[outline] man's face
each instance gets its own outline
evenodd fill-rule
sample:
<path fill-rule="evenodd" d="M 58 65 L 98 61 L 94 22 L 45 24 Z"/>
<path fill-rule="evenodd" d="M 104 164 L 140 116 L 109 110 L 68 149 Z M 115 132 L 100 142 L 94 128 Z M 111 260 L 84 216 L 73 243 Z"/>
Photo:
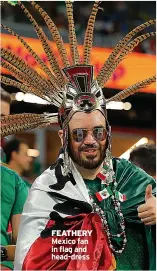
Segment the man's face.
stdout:
<path fill-rule="evenodd" d="M 32 158 L 28 156 L 27 151 L 28 151 L 28 147 L 27 144 L 21 143 L 19 149 L 19 151 L 18 152 L 14 152 L 12 156 L 12 158 L 18 165 L 21 169 L 21 172 L 25 171 L 29 171 L 31 167 Z"/>
<path fill-rule="evenodd" d="M 1 116 L 6 116 L 10 114 L 10 104 L 4 101 L 1 101 Z"/>
<path fill-rule="evenodd" d="M 69 123 L 69 142 L 70 156 L 74 162 L 75 162 L 80 166 L 87 169 L 94 169 L 98 167 L 103 161 L 105 157 L 106 145 L 107 137 L 106 132 L 102 141 L 95 138 L 93 134 L 93 129 L 98 128 L 105 128 L 106 130 L 106 121 L 104 117 L 101 113 L 101 112 L 97 110 L 88 114 L 83 112 L 79 112 L 75 113 Z M 76 142 L 73 137 L 73 133 L 75 129 L 79 129 L 77 128 L 83 128 L 88 130 L 86 137 L 80 142 Z"/>

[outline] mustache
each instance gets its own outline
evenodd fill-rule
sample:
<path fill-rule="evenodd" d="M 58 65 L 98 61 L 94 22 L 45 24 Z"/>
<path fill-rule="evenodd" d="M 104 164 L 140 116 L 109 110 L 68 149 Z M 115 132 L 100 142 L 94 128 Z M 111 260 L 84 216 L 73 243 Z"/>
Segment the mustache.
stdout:
<path fill-rule="evenodd" d="M 97 149 L 101 149 L 100 148 L 99 144 L 87 144 L 89 145 L 79 146 L 78 151 L 85 151 L 89 149 L 90 148 L 95 149 L 99 150 Z"/>

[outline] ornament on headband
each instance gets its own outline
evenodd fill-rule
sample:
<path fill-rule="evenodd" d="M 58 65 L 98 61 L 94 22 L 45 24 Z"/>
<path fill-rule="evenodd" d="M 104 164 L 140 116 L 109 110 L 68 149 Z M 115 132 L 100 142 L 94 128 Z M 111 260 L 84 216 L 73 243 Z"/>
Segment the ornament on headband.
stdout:
<path fill-rule="evenodd" d="M 7 26 L 1 24 L 2 28 L 8 31 L 11 35 L 16 36 L 21 43 L 40 66 L 43 75 L 39 74 L 36 70 L 29 66 L 28 63 L 6 48 L 1 48 L 1 55 L 2 59 L 1 66 L 7 69 L 17 80 L 11 79 L 5 76 L 1 76 L 1 82 L 6 85 L 16 87 L 26 93 L 30 93 L 36 95 L 54 105 L 58 108 L 58 121 L 57 114 L 50 114 L 48 113 L 40 115 L 36 114 L 29 114 L 11 115 L 7 117 L 2 117 L 1 122 L 1 135 L 4 136 L 29 129 L 46 127 L 50 124 L 59 121 L 65 129 L 74 113 L 80 111 L 88 113 L 94 110 L 100 110 L 107 120 L 106 104 L 111 101 L 119 101 L 133 94 L 142 88 L 148 86 L 156 81 L 156 76 L 145 79 L 122 91 L 109 99 L 106 100 L 103 94 L 102 89 L 110 78 L 121 61 L 141 42 L 148 38 L 156 35 L 156 32 L 148 32 L 133 39 L 133 37 L 146 28 L 156 23 L 156 20 L 151 20 L 137 27 L 131 31 L 123 38 L 119 42 L 104 64 L 96 78 L 94 78 L 94 72 L 93 68 L 90 64 L 94 25 L 97 13 L 100 8 L 101 1 L 94 2 L 91 14 L 89 18 L 85 35 L 83 47 L 83 60 L 80 59 L 75 31 L 73 13 L 73 6 L 72 1 L 66 1 L 66 7 L 69 31 L 69 42 L 71 57 L 71 61 L 69 61 L 65 47 L 61 36 L 55 24 L 49 16 L 38 4 L 33 1 L 29 2 L 39 13 L 44 20 L 52 36 L 53 41 L 55 42 L 62 62 L 63 70 L 60 66 L 47 37 L 42 29 L 25 6 L 25 2 L 15 1 L 9 1 L 13 5 L 18 4 L 30 21 L 34 28 L 42 45 L 50 65 L 46 65 L 43 61 L 29 45 L 24 39 Z M 67 130 L 65 134 L 67 135 Z"/>
<path fill-rule="evenodd" d="M 98 86 L 97 82 L 93 77 L 93 66 L 87 65 L 77 65 L 79 66 L 74 66 L 66 68 L 63 70 L 69 80 L 69 82 L 66 86 L 66 90 L 63 95 L 63 102 L 61 106 L 59 111 L 59 115 L 61 122 L 67 124 L 74 113 L 79 111 L 88 113 L 93 111 L 94 110 L 100 110 L 105 117 L 106 117 L 106 104 L 105 99 L 103 95 L 102 89 Z"/>

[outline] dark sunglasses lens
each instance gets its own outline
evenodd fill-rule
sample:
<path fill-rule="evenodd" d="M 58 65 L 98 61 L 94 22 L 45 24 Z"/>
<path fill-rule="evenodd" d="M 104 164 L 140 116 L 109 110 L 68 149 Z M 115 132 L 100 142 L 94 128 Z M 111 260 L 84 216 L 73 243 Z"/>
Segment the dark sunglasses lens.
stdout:
<path fill-rule="evenodd" d="M 96 140 L 100 141 L 104 141 L 106 138 L 107 133 L 105 129 L 101 127 L 100 128 L 96 128 L 93 130 L 93 134 Z"/>
<path fill-rule="evenodd" d="M 86 136 L 87 135 L 87 131 L 84 129 L 75 129 L 72 133 L 73 140 L 77 142 L 82 142 Z"/>

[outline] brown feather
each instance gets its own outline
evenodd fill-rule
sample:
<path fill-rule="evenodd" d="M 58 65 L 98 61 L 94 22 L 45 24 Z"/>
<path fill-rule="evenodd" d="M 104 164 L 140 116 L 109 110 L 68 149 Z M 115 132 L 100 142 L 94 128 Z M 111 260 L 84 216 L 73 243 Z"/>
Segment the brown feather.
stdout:
<path fill-rule="evenodd" d="M 51 68 L 53 71 L 56 77 L 55 82 L 57 87 L 58 84 L 58 87 L 63 88 L 65 85 L 65 78 L 63 73 L 59 66 L 59 65 L 55 56 L 52 50 L 48 40 L 46 36 L 41 27 L 39 27 L 39 26 L 33 17 L 25 6 L 19 1 L 20 2 L 18 2 L 21 7 L 28 18 L 32 24 L 43 46 L 45 52 L 48 58 Z"/>
<path fill-rule="evenodd" d="M 93 34 L 95 21 L 97 13 L 99 9 L 99 4 L 100 6 L 101 1 L 96 1 L 93 6 L 91 14 L 89 18 L 87 27 L 85 35 L 84 43 L 83 54 L 83 64 L 87 65 L 90 64 L 90 58 L 92 46 L 93 40 Z"/>
<path fill-rule="evenodd" d="M 149 32 L 151 33 L 146 33 L 136 38 L 125 47 L 120 54 L 118 58 L 118 59 L 121 58 L 123 59 L 124 57 L 125 56 L 133 50 L 138 44 L 142 42 L 146 39 L 151 37 L 156 36 L 156 32 Z"/>
<path fill-rule="evenodd" d="M 1 76 L 1 82 L 6 85 L 13 86 L 20 89 L 22 91 L 26 93 L 31 93 L 38 96 L 39 97 L 48 101 L 49 102 L 51 101 L 43 95 L 43 93 L 38 90 L 37 90 L 31 86 L 28 86 L 23 83 L 19 82 L 16 81 L 4 76 Z"/>
<path fill-rule="evenodd" d="M 50 80 L 50 81 L 53 85 L 54 87 L 55 81 L 54 81 L 55 79 L 48 67 L 46 65 L 39 57 L 32 49 L 25 40 L 16 33 L 13 30 L 6 26 L 2 24 L 1 23 L 1 27 L 6 30 L 14 36 L 16 36 L 20 41 L 22 44 L 34 58 L 39 65 L 40 65 L 47 76 L 49 76 Z"/>
<path fill-rule="evenodd" d="M 156 34 L 155 32 L 151 32 L 142 35 L 136 38 L 131 42 L 123 49 L 122 49 L 121 53 L 118 58 L 115 59 L 112 65 L 108 67 L 106 66 L 104 69 L 105 74 L 103 78 L 103 80 L 98 81 L 98 83 L 100 87 L 104 87 L 105 83 L 109 80 L 112 75 L 114 71 L 117 67 L 124 59 L 128 54 L 132 52 L 135 47 L 140 43 L 144 41 L 146 39 L 155 36 Z"/>
<path fill-rule="evenodd" d="M 39 95 L 45 95 L 46 91 L 41 88 L 37 87 L 37 85 L 28 75 L 21 72 L 12 65 L 10 63 L 2 61 L 1 66 L 11 72 L 14 77 L 15 75 L 16 79 L 17 79 L 26 85 L 31 88 L 32 87 L 36 93 L 36 96 L 39 92 Z"/>
<path fill-rule="evenodd" d="M 2 137 L 17 133 L 26 131 L 31 129 L 42 128 L 49 126 L 52 123 L 56 123 L 58 119 L 56 114 L 40 114 L 42 115 L 36 114 L 19 114 L 15 115 L 11 115 L 7 116 L 1 118 L 1 135 Z"/>
<path fill-rule="evenodd" d="M 109 99 L 106 100 L 106 104 L 107 103 L 114 101 L 120 101 L 128 97 L 129 96 L 134 94 L 134 93 L 139 91 L 140 89 L 148 87 L 149 85 L 156 82 L 156 77 L 154 74 L 154 76 L 141 81 L 128 88 L 125 89 Z"/>
<path fill-rule="evenodd" d="M 41 89 L 48 88 L 48 86 L 45 80 L 34 70 L 29 66 L 20 58 L 9 50 L 10 49 L 2 48 L 1 49 L 1 54 L 2 58 L 9 62 L 11 64 L 18 69 L 23 73 L 24 73 L 28 76 L 34 81 L 34 86 L 35 84 L 37 88 Z"/>
<path fill-rule="evenodd" d="M 55 94 L 55 91 L 54 93 L 50 93 L 46 91 L 44 93 L 34 88 L 30 85 L 26 85 L 25 83 L 18 82 L 14 80 L 7 78 L 9 77 L 1 76 L 1 82 L 6 85 L 13 86 L 18 88 L 22 91 L 26 93 L 30 93 L 35 95 L 43 99 L 48 102 L 53 104 L 58 107 L 60 107 L 61 103 L 62 103 L 62 99 Z"/>
<path fill-rule="evenodd" d="M 131 38 L 139 32 L 148 27 L 156 23 L 156 20 L 151 20 L 147 22 L 143 24 L 142 24 L 131 31 L 121 40 L 120 41 L 116 46 L 113 51 L 110 55 L 101 69 L 99 73 L 96 78 L 97 81 L 100 86 L 103 87 L 104 85 L 104 78 L 106 74 L 106 70 L 107 71 L 111 68 L 114 63 L 116 59 L 117 57 L 118 59 L 118 54 L 120 54 L 122 49 L 124 49 L 128 41 L 132 39 Z"/>
<path fill-rule="evenodd" d="M 73 65 L 78 65 L 80 64 L 78 48 L 77 47 L 77 42 L 75 30 L 73 15 L 73 9 L 72 2 L 70 1 L 66 1 L 66 7 L 68 20 L 69 28 L 69 43 L 71 52 L 72 62 Z"/>
<path fill-rule="evenodd" d="M 66 49 L 65 49 L 63 41 L 58 30 L 56 26 L 52 20 L 49 16 L 36 2 L 32 1 L 30 3 L 38 10 L 42 17 L 45 21 L 49 29 L 53 39 L 55 41 L 63 63 L 64 67 L 68 67 L 70 65 L 68 59 Z"/>

